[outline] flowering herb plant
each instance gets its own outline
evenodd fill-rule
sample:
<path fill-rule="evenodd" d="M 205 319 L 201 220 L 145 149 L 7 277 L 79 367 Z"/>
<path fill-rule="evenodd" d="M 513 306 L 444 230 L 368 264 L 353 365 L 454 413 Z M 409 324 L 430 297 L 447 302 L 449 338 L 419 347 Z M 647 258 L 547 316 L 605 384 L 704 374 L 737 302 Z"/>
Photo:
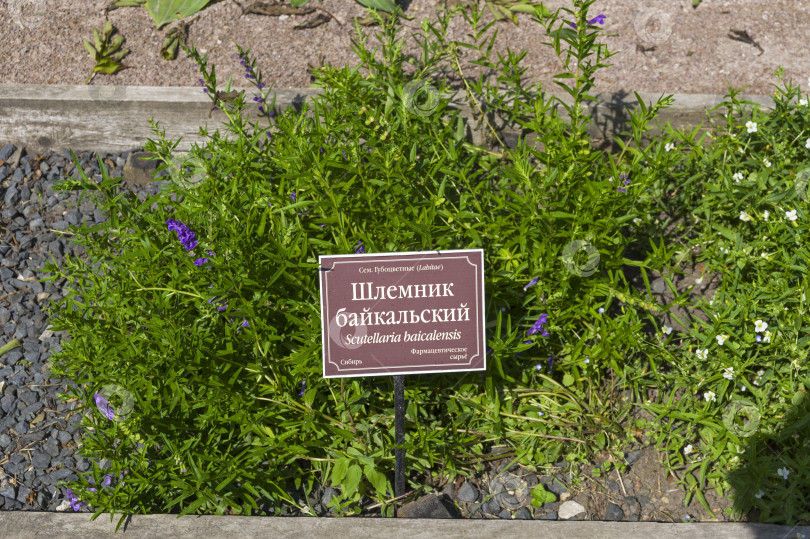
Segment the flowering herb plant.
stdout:
<path fill-rule="evenodd" d="M 76 382 L 71 394 L 88 407 L 83 453 L 110 462 L 70 484 L 73 507 L 125 513 L 308 514 L 358 514 L 363 500 L 374 499 L 384 514 L 391 514 L 394 454 L 392 382 L 389 378 L 323 380 L 317 256 L 326 254 L 483 248 L 486 260 L 488 372 L 410 376 L 406 386 L 406 455 L 412 495 L 459 474 L 471 474 L 495 445 L 506 445 L 521 464 L 535 470 L 564 458 L 572 464 L 608 450 L 622 468 L 622 449 L 634 439 L 626 420 L 639 404 L 678 427 L 665 445 L 690 443 L 690 455 L 721 449 L 686 439 L 691 425 L 707 421 L 716 426 L 719 405 L 729 400 L 729 384 L 759 368 L 766 388 L 776 373 L 757 353 L 753 339 L 729 322 L 755 316 L 779 329 L 768 337 L 798 347 L 799 319 L 754 305 L 719 316 L 724 325 L 688 329 L 701 354 L 668 348 L 644 331 L 676 338 L 671 325 L 657 329 L 670 306 L 654 302 L 647 273 L 663 273 L 669 285 L 684 251 L 656 217 L 665 209 L 673 214 L 699 199 L 666 197 L 676 182 L 699 184 L 704 196 L 724 197 L 707 178 L 734 188 L 732 174 L 755 170 L 766 157 L 781 166 L 800 156 L 781 139 L 728 139 L 711 160 L 688 133 L 647 141 L 647 125 L 672 99 L 639 105 L 631 114 L 632 130 L 616 138 L 621 150 L 613 154 L 592 149 L 584 106 L 596 72 L 612 54 L 597 39 L 609 16 L 588 17 L 593 0 L 575 0 L 573 9 L 534 12 L 567 70 L 554 78 L 571 100 L 523 87 L 518 64 L 526 53 L 490 60 L 479 9 L 462 13 L 472 29 L 473 43 L 430 42 L 429 33 L 444 37 L 451 11 L 442 15 L 438 26 L 423 20 L 425 57 L 413 61 L 423 83 L 445 58 L 460 77 L 466 98 L 487 139 L 483 147 L 470 142 L 443 80 L 424 103 L 411 95 L 395 26 L 399 11 L 382 24 L 383 62 L 374 57 L 359 26 L 354 47 L 362 63 L 358 69 L 323 67 L 314 72 L 324 93 L 296 110 L 277 111 L 250 51 L 238 50 L 246 81 L 256 88 L 251 109 L 244 94 L 218 89 L 215 71 L 193 48 L 184 50 L 198 63 L 203 90 L 226 116 L 228 137 L 201 129 L 207 144 L 191 146 L 202 181 L 191 183 L 187 166 L 172 166 L 175 146 L 152 121 L 158 140 L 146 144 L 172 173 L 166 190 L 143 201 L 121 193 L 100 162 L 102 182 L 80 178 L 61 187 L 92 191 L 111 219 L 92 228 L 76 228 L 74 242 L 85 246 L 88 260 L 68 258 L 63 268 L 49 266 L 53 279 L 68 278 L 74 290 L 54 308 L 53 329 L 69 331 L 72 338 L 54 358 L 54 372 Z M 710 226 L 736 242 L 723 248 L 745 249 L 731 224 L 745 197 L 743 193 L 699 207 L 719 218 L 698 221 L 689 232 Z M 508 149 L 487 119 L 496 113 L 538 135 Z M 465 76 L 458 56 L 462 45 L 481 54 L 478 64 L 499 74 L 498 85 Z M 785 277 L 770 298 L 807 284 L 794 253 L 779 259 Z M 793 240 L 807 206 L 793 205 L 770 237 Z M 131 404 L 95 398 L 102 386 L 114 384 L 131 396 Z M 774 175 L 750 173 L 744 187 L 780 185 Z M 338 493 L 324 506 L 310 496 L 317 485 L 329 485 Z M 736 147 L 759 149 L 744 166 L 728 157 Z M 678 391 L 699 395 L 699 399 L 664 400 L 663 394 Z M 125 472 L 113 491 L 92 486 Z M 641 291 L 629 283 L 631 271 L 644 281 Z M 800 376 L 781 363 L 780 375 Z M 674 304 L 685 305 L 686 293 L 675 296 Z M 748 283 L 763 277 L 738 273 Z M 700 491 L 698 480 L 684 487 Z"/>

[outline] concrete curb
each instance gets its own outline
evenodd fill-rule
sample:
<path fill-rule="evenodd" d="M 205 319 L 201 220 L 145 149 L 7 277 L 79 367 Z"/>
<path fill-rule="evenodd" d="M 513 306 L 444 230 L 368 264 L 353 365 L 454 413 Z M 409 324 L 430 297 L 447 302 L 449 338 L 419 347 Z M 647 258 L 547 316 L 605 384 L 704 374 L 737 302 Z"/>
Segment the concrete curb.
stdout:
<path fill-rule="evenodd" d="M 88 513 L 15 512 L 0 512 L 0 537 L 7 539 L 26 539 L 39 536 L 53 538 L 113 538 L 122 535 L 129 538 L 156 538 L 191 539 L 221 537 L 264 537 L 297 539 L 322 537 L 337 538 L 407 537 L 413 539 L 494 537 L 515 539 L 545 537 L 573 539 L 628 539 L 633 538 L 680 539 L 685 537 L 715 539 L 791 539 L 801 533 L 810 534 L 810 526 L 796 527 L 742 523 L 679 523 L 575 521 L 481 520 L 440 520 L 377 518 L 241 517 L 237 516 L 185 516 L 178 519 L 175 515 L 135 515 L 122 526 L 117 536 L 114 532 L 120 516 L 115 516 L 111 522 L 109 513 L 102 514 L 92 523 Z"/>
<path fill-rule="evenodd" d="M 168 139 L 182 138 L 175 151 L 187 153 L 193 142 L 203 143 L 205 139 L 199 133 L 201 127 L 223 132 L 222 123 L 227 119 L 223 112 L 215 111 L 209 120 L 210 98 L 197 87 L 87 86 L 0 84 L 0 144 L 9 142 L 35 152 L 72 148 L 75 152 L 96 151 L 116 153 L 142 147 L 148 138 L 156 139 L 149 125 L 149 118 L 159 121 Z M 638 104 L 634 95 L 620 92 L 596 94 L 597 103 L 587 102 L 587 111 L 593 120 L 589 127 L 593 145 L 603 150 L 621 131 L 631 131 L 630 114 Z M 668 120 L 674 128 L 694 128 L 707 120 L 706 112 L 723 101 L 723 96 L 707 94 L 674 94 L 675 104 L 659 113 L 656 123 L 662 127 Z M 305 101 L 324 92 L 317 88 L 274 89 L 277 94 L 276 106 L 281 111 L 291 106 L 299 110 Z M 456 91 L 449 107 L 459 109 L 466 127 L 468 140 L 479 145 L 485 144 L 483 130 L 475 129 L 475 122 L 461 91 Z M 488 117 L 509 147 L 514 147 L 521 126 L 509 126 L 490 111 Z M 740 99 L 758 102 L 763 110 L 773 109 L 773 100 L 767 96 L 740 95 Z M 258 104 L 251 99 L 257 94 L 255 89 L 246 89 L 246 99 L 252 120 L 258 115 Z M 655 103 L 662 94 L 639 93 L 645 104 Z M 569 94 L 552 92 L 547 95 L 556 95 L 569 104 L 573 101 Z M 567 112 L 559 103 L 555 103 L 562 117 L 568 117 Z M 654 127 L 648 134 L 660 133 L 660 129 Z M 311 107 L 306 115 L 313 115 Z"/>

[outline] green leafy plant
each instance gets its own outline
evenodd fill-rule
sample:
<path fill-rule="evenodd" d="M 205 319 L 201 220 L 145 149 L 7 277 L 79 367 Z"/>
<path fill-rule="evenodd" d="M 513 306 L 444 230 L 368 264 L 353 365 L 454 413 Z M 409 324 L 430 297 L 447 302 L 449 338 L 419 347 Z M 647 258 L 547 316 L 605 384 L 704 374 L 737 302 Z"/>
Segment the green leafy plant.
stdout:
<path fill-rule="evenodd" d="M 115 30 L 110 22 L 106 21 L 101 35 L 94 28 L 93 43 L 87 40 L 82 40 L 86 49 L 95 63 L 93 71 L 85 82 L 89 84 L 97 73 L 114 74 L 127 67 L 120 62 L 131 51 L 121 48 L 124 40 L 123 36 L 119 34 L 110 40 Z"/>
<path fill-rule="evenodd" d="M 556 495 L 552 492 L 545 490 L 544 485 L 538 484 L 531 490 L 532 499 L 531 503 L 533 507 L 539 507 L 546 503 L 552 503 L 557 500 Z"/>
<path fill-rule="evenodd" d="M 145 5 L 146 9 L 154 21 L 158 30 L 175 20 L 184 18 L 195 14 L 205 8 L 210 2 L 210 0 L 146 0 Z"/>
<path fill-rule="evenodd" d="M 752 403 L 780 402 L 760 410 L 763 424 L 776 431 L 789 405 L 804 404 L 803 323 L 807 252 L 796 236 L 806 230 L 805 206 L 791 200 L 800 222 L 767 221 L 767 230 L 734 230 L 736 211 L 752 212 L 753 193 L 772 191 L 755 211 L 787 203 L 786 175 L 759 167 L 767 157 L 783 171 L 804 161 L 807 112 L 781 103 L 766 135 L 729 136 L 707 151 L 692 131 L 649 141 L 647 126 L 673 99 L 638 104 L 614 155 L 592 149 L 584 107 L 597 72 L 613 54 L 598 39 L 603 29 L 587 12 L 593 1 L 575 0 L 573 10 L 533 11 L 566 70 L 554 77 L 566 98 L 522 86 L 520 62 L 526 51 L 491 61 L 480 9 L 453 8 L 435 23 L 422 22 L 422 57 L 405 57 L 397 33 L 398 7 L 388 19 L 368 9 L 381 26 L 382 61 L 369 50 L 360 27 L 353 43 L 361 66 L 314 70 L 322 95 L 280 115 L 250 52 L 238 49 L 252 93 L 218 87 L 215 69 L 191 47 L 182 49 L 198 63 L 206 93 L 227 118 L 226 135 L 201 129 L 206 144 L 192 146 L 189 160 L 176 163 L 175 147 L 152 119 L 155 136 L 146 146 L 170 173 L 170 185 L 145 201 L 121 192 L 100 161 L 102 182 L 90 181 L 75 159 L 80 178 L 57 186 L 91 193 L 109 221 L 73 229 L 73 241 L 85 247 L 86 259 L 67 258 L 63 268 L 50 264 L 51 279 L 67 279 L 70 293 L 53 306 L 52 326 L 72 336 L 52 359 L 54 374 L 75 382 L 67 395 L 85 404 L 83 453 L 96 463 L 71 486 L 75 503 L 120 513 L 321 514 L 328 510 L 311 497 L 317 486 L 331 486 L 336 492 L 327 506 L 342 515 L 359 514 L 368 498 L 391 515 L 394 435 L 391 379 L 322 379 L 318 254 L 381 252 L 483 248 L 486 268 L 487 373 L 408 376 L 405 447 L 412 496 L 440 477 L 475 474 L 494 452 L 534 471 L 562 460 L 572 465 L 592 459 L 596 450 L 621 457 L 634 407 L 643 406 L 656 420 L 640 422 L 669 453 L 669 465 L 687 491 L 701 499 L 707 480 L 725 490 L 722 468 L 739 441 L 726 430 L 744 419 L 723 420 L 720 404 L 735 402 L 724 370 L 732 366 Z M 671 306 L 654 302 L 649 273 L 662 273 L 668 286 L 699 243 L 707 247 L 698 255 L 726 272 L 717 313 L 702 305 L 709 322 L 690 324 L 678 347 L 660 319 Z M 486 143 L 471 145 L 457 111 L 449 109 L 448 85 L 434 79 L 443 61 L 457 74 Z M 491 124 L 492 115 L 538 135 L 509 149 Z M 460 12 L 471 27 L 471 43 L 445 41 L 449 18 Z M 758 347 L 750 327 L 765 316 L 777 328 L 769 348 Z M 497 74 L 470 80 L 460 65 L 461 47 L 476 55 L 475 63 Z M 742 238 L 767 248 L 765 258 L 723 260 L 727 249 L 749 256 Z M 702 351 L 720 335 L 733 335 L 710 361 Z M 670 232 L 661 212 L 685 220 Z M 702 460 L 684 459 L 681 450 L 691 439 L 692 449 Z M 778 475 L 799 474 L 799 455 Z M 741 167 L 751 174 L 738 187 L 732 177 Z M 674 305 L 690 307 L 686 292 L 675 295 Z M 639 291 L 627 275 L 633 271 L 644 285 Z M 532 502 L 549 499 L 537 488 Z"/>

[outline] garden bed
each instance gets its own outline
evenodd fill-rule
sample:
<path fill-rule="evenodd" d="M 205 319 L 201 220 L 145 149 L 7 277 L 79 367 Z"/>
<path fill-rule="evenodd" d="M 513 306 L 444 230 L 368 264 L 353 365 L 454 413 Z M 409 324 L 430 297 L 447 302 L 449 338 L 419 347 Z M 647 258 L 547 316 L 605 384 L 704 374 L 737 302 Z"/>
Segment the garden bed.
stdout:
<path fill-rule="evenodd" d="M 570 116 L 540 115 L 532 121 L 543 151 L 499 153 L 487 134 L 488 147 L 472 144 L 462 121 L 444 125 L 412 97 L 400 84 L 402 64 L 374 68 L 373 78 L 324 68 L 317 73 L 335 85 L 324 101 L 324 122 L 303 122 L 270 108 L 266 89 L 253 99 L 267 127 L 242 123 L 243 100 L 221 90 L 204 58 L 190 49 L 213 110 L 223 108 L 236 140 L 213 136 L 179 168 L 164 133 L 144 146 L 174 164 L 167 187 L 174 195 L 134 210 L 136 199 L 117 196 L 115 181 L 127 169 L 126 155 L 80 156 L 78 169 L 62 155 L 28 155 L 3 147 L 3 285 L 12 307 L 0 311 L 10 345 L 4 350 L 3 425 L 3 502 L 6 507 L 88 511 L 88 504 L 126 511 L 285 515 L 391 515 L 395 502 L 415 501 L 400 508 L 401 513 L 507 519 L 705 520 L 754 518 L 791 523 L 804 520 L 802 440 L 810 379 L 803 376 L 806 272 L 800 238 L 805 227 L 806 152 L 794 144 L 805 132 L 807 100 L 796 89 L 779 87 L 771 117 L 748 113 L 732 89 L 712 138 L 720 151 L 705 152 L 692 133 L 666 131 L 661 140 L 645 140 L 645 127 L 671 99 L 637 107 L 632 116 L 632 137 L 618 136 L 610 153 L 594 152 L 578 108 L 600 64 L 582 63 L 572 74 L 574 103 L 557 100 Z M 318 366 L 316 255 L 366 251 L 482 248 L 487 258 L 488 373 L 479 376 L 412 376 L 408 385 L 409 495 L 390 500 L 391 410 L 387 379 L 348 383 L 324 380 Z M 553 33 L 587 58 L 605 17 L 587 18 L 584 11 Z M 97 274 L 84 265 L 84 250 L 57 238 L 65 231 L 115 262 Z M 72 331 L 69 342 L 52 333 L 41 304 L 65 300 L 55 325 Z M 47 366 L 82 384 L 65 387 L 69 402 L 57 403 Z M 74 193 L 54 193 L 57 182 L 62 189 L 101 191 L 111 217 Z M 239 49 L 245 78 L 264 89 L 255 59 Z M 724 494 L 737 496 L 735 506 L 760 507 L 764 514 L 740 515 Z M 89 95 L 62 103 L 93 99 L 108 108 L 123 100 Z M 89 301 L 62 291 L 70 271 L 74 288 Z M 74 228 L 90 217 L 100 235 Z M 574 255 L 591 241 L 598 245 L 585 259 Z M 46 287 L 38 280 L 43 271 L 60 276 Z M 14 115 L 26 105 L 12 95 Z M 59 264 L 44 266 L 46 249 Z M 63 480 L 79 493 L 58 490 Z M 87 427 L 78 439 L 76 417 Z M 207 181 L 200 190 L 188 175 Z"/>

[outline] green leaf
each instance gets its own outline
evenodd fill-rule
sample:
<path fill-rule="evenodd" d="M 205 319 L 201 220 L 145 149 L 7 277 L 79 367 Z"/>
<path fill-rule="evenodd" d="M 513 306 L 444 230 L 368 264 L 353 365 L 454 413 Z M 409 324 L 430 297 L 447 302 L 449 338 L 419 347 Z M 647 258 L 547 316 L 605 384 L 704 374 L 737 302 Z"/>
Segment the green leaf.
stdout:
<path fill-rule="evenodd" d="M 352 493 L 356 491 L 362 477 L 362 468 L 358 465 L 354 464 L 349 467 L 345 481 L 341 485 L 343 493 Z"/>
<path fill-rule="evenodd" d="M 356 0 L 361 4 L 366 7 L 375 9 L 380 11 L 389 12 L 393 12 L 396 6 L 392 0 Z"/>
<path fill-rule="evenodd" d="M 146 5 L 146 9 L 155 22 L 158 30 L 175 19 L 184 18 L 194 14 L 203 9 L 211 0 L 147 0 Z"/>
<path fill-rule="evenodd" d="M 535 486 L 531 492 L 532 497 L 532 501 L 531 503 L 533 507 L 539 507 L 546 503 L 553 503 L 557 500 L 555 494 L 546 490 L 543 484 L 539 484 Z"/>
<path fill-rule="evenodd" d="M 364 467 L 365 476 L 370 481 L 374 488 L 380 496 L 387 496 L 388 492 L 388 482 L 384 474 L 375 469 L 375 466 L 366 464 Z"/>
<path fill-rule="evenodd" d="M 331 480 L 332 484 L 337 485 L 341 483 L 346 476 L 348 471 L 350 460 L 345 458 L 337 461 L 334 466 L 331 476 Z"/>
<path fill-rule="evenodd" d="M 563 378 L 563 384 L 567 387 L 569 387 L 574 384 L 575 379 L 574 378 L 571 374 L 567 373 L 566 373 Z"/>

